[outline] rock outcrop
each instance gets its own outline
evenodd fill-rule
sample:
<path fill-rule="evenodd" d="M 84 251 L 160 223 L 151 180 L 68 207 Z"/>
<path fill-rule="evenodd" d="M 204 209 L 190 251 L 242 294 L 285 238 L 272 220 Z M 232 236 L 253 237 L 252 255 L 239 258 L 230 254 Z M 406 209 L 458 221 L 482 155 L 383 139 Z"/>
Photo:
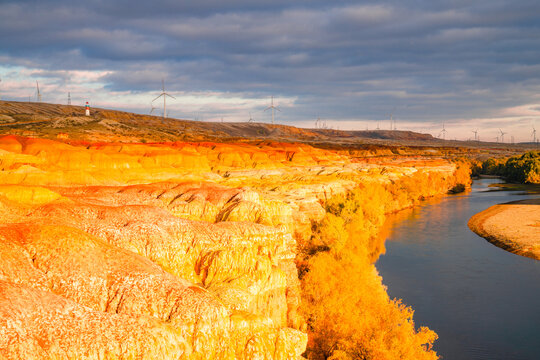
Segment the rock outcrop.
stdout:
<path fill-rule="evenodd" d="M 65 142 L 16 136 L 0 137 L 0 349 L 0 358 L 117 359 L 139 358 L 150 359 L 294 359 L 301 356 L 307 344 L 306 325 L 299 313 L 300 291 L 296 260 L 298 243 L 311 237 L 312 224 L 325 216 L 324 204 L 327 199 L 347 192 L 362 182 L 392 183 L 421 171 L 451 176 L 456 166 L 442 159 L 422 158 L 366 160 L 358 154 L 316 148 L 303 144 L 261 142 L 248 144 L 239 143 L 177 142 L 146 144 Z"/>

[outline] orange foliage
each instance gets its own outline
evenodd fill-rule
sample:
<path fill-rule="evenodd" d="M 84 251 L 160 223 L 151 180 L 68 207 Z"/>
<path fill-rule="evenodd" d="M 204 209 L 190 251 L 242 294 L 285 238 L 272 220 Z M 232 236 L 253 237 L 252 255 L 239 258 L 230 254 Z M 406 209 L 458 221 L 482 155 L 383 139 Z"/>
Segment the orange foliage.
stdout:
<path fill-rule="evenodd" d="M 336 350 L 341 352 L 341 358 L 362 359 L 437 359 L 436 353 L 427 350 L 438 336 L 434 332 L 426 328 L 415 331 L 412 319 L 413 311 L 398 301 L 390 300 L 373 264 L 368 263 L 364 256 L 350 253 L 344 254 L 331 251 L 318 253 L 310 261 L 310 271 L 303 277 L 304 308 L 310 328 L 309 359 L 324 359 L 336 355 Z"/>
<path fill-rule="evenodd" d="M 470 170 L 466 163 L 460 163 L 452 176 L 434 172 L 419 171 L 410 176 L 404 176 L 399 181 L 383 184 L 377 182 L 362 184 L 346 195 L 336 196 L 326 203 L 327 214 L 321 222 L 313 225 L 313 235 L 310 242 L 303 245 L 304 258 L 300 264 L 303 295 L 303 309 L 310 335 L 307 354 L 309 359 L 354 359 L 401 360 L 438 359 L 437 355 L 431 348 L 438 335 L 426 327 L 415 329 L 412 309 L 402 304 L 400 300 L 390 299 L 373 263 L 384 250 L 383 238 L 377 236 L 385 219 L 385 215 L 414 205 L 424 198 L 447 192 L 458 183 L 468 187 Z"/>

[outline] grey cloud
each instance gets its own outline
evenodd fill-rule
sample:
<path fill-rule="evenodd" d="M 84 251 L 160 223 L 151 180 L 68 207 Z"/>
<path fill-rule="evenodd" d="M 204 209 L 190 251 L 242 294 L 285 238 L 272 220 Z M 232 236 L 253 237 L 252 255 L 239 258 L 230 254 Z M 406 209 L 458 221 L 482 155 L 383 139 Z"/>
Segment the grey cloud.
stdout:
<path fill-rule="evenodd" d="M 101 79 L 108 89 L 116 91 L 148 91 L 158 86 L 161 77 L 165 77 L 173 90 L 180 91 L 228 91 L 248 93 L 264 97 L 273 94 L 300 97 L 289 113 L 292 120 L 320 113 L 334 113 L 336 117 L 380 118 L 394 105 L 402 106 L 404 117 L 421 120 L 437 118 L 474 117 L 490 115 L 505 107 L 536 101 L 540 86 L 538 67 L 540 63 L 540 4 L 533 0 L 424 2 L 419 0 L 374 2 L 360 1 L 217 1 L 81 1 L 62 1 L 14 1 L 0 3 L 0 33 L 10 35 L 0 37 L 0 57 L 12 64 L 28 64 L 52 71 L 66 69 L 100 69 L 112 72 Z"/>

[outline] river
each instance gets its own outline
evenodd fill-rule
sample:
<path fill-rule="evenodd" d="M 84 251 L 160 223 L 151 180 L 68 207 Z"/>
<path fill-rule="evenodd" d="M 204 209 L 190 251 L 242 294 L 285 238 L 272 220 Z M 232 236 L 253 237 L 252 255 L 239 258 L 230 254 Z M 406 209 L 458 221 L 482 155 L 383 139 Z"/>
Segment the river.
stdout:
<path fill-rule="evenodd" d="M 439 336 L 434 348 L 443 359 L 454 360 L 484 359 L 495 360 L 540 360 L 540 261 L 512 254 L 496 247 L 468 229 L 467 223 L 471 216 L 495 204 L 539 196 L 511 191 L 490 191 L 488 185 L 498 181 L 493 179 L 475 181 L 471 192 L 431 200 L 423 206 L 391 216 L 387 222 L 386 254 L 381 256 L 376 265 L 390 296 L 400 298 L 415 310 L 414 318 L 416 327 L 427 326 L 437 332 Z"/>

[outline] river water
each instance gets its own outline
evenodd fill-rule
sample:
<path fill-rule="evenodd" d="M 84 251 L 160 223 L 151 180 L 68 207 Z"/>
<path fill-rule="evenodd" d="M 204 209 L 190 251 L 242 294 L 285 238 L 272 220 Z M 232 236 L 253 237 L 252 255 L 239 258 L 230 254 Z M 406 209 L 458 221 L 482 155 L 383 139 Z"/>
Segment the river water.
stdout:
<path fill-rule="evenodd" d="M 498 181 L 493 179 L 475 181 L 472 191 L 461 195 L 449 196 L 429 201 L 426 205 L 391 216 L 387 222 L 386 254 L 381 256 L 376 265 L 390 296 L 400 298 L 415 310 L 414 320 L 417 327 L 425 325 L 437 332 L 439 336 L 434 348 L 443 359 L 454 360 L 484 359 L 495 360 L 540 360 L 540 261 L 512 254 L 493 245 L 469 230 L 467 223 L 471 216 L 495 204 L 539 196 L 509 191 L 490 191 L 488 185 Z"/>

